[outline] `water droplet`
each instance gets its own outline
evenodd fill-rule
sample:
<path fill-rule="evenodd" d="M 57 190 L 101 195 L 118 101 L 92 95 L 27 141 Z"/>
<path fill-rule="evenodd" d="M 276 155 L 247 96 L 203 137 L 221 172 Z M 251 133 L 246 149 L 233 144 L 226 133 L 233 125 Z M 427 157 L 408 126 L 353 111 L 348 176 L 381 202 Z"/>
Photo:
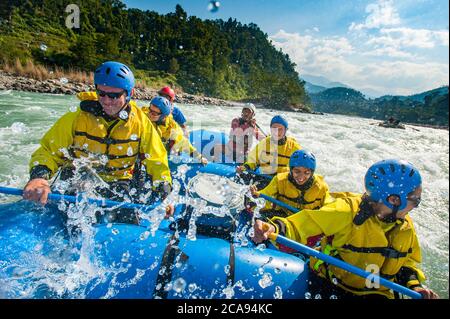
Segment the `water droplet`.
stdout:
<path fill-rule="evenodd" d="M 389 188 L 393 188 L 395 186 L 393 182 L 389 182 L 388 185 Z"/>
<path fill-rule="evenodd" d="M 208 6 L 208 10 L 213 13 L 214 13 L 218 11 L 220 6 L 220 2 L 219 1 L 215 1 L 213 0 L 209 2 Z"/>
<path fill-rule="evenodd" d="M 141 239 L 139 240 L 146 240 L 150 234 L 150 232 L 148 231 L 144 231 L 146 232 L 141 233 L 139 238 Z"/>
<path fill-rule="evenodd" d="M 308 292 L 306 292 L 305 295 L 305 299 L 311 299 L 311 294 Z"/>
<path fill-rule="evenodd" d="M 61 84 L 67 84 L 69 82 L 67 78 L 63 77 L 62 76 L 59 80 Z"/>
<path fill-rule="evenodd" d="M 132 134 L 130 137 L 131 140 L 136 141 L 138 138 L 137 134 Z"/>
<path fill-rule="evenodd" d="M 330 299 L 338 299 L 336 295 L 332 295 L 331 294 Z"/>
<path fill-rule="evenodd" d="M 192 283 L 188 285 L 188 291 L 192 293 L 193 292 L 198 288 L 196 284 L 194 283 Z"/>
<path fill-rule="evenodd" d="M 182 278 L 180 277 L 175 280 L 173 284 L 173 290 L 174 290 L 178 293 L 180 293 L 184 291 L 186 286 L 186 281 Z"/>
<path fill-rule="evenodd" d="M 133 154 L 133 149 L 130 145 L 130 147 L 128 147 L 127 151 L 127 155 L 130 156 L 134 155 Z"/>
<path fill-rule="evenodd" d="M 230 271 L 230 265 L 226 265 L 224 268 L 224 270 L 225 274 L 229 275 Z"/>
<path fill-rule="evenodd" d="M 69 110 L 72 112 L 76 112 L 78 108 L 79 107 L 75 105 L 71 105 L 73 106 L 70 106 Z"/>
<path fill-rule="evenodd" d="M 283 297 L 283 295 L 282 290 L 280 286 L 276 286 L 275 289 L 274 296 L 273 294 L 274 298 L 275 299 L 282 299 Z"/>
<path fill-rule="evenodd" d="M 315 297 L 315 299 L 321 299 L 322 298 L 320 294 L 316 294 Z"/>
<path fill-rule="evenodd" d="M 150 154 L 146 153 L 145 152 L 145 157 L 146 159 L 150 159 L 151 158 Z"/>
<path fill-rule="evenodd" d="M 39 162 L 38 161 L 34 161 L 33 164 L 33 166 L 35 166 L 39 165 Z"/>
<path fill-rule="evenodd" d="M 140 38 L 143 38 L 144 35 L 142 34 L 140 34 Z"/>
<path fill-rule="evenodd" d="M 124 110 L 123 110 L 119 113 L 119 117 L 124 120 L 126 120 L 128 117 L 128 112 Z"/>
<path fill-rule="evenodd" d="M 48 49 L 47 45 L 46 45 L 42 43 L 40 44 L 40 48 L 42 51 L 46 51 Z"/>
<path fill-rule="evenodd" d="M 179 45 L 179 49 L 183 50 L 181 49 L 183 49 L 183 45 Z"/>
<path fill-rule="evenodd" d="M 16 134 L 27 133 L 29 132 L 29 128 L 24 123 L 20 122 L 14 122 L 11 126 L 11 130 Z"/>
<path fill-rule="evenodd" d="M 121 261 L 124 262 L 128 262 L 130 255 L 129 251 L 126 251 L 126 252 L 122 254 L 122 258 Z"/>
<path fill-rule="evenodd" d="M 118 151 L 119 150 L 122 150 L 123 148 L 123 146 L 119 146 L 121 145 L 117 146 Z"/>
<path fill-rule="evenodd" d="M 115 228 L 114 227 L 111 231 L 113 235 L 115 235 L 119 234 L 119 230 Z"/>
<path fill-rule="evenodd" d="M 281 272 L 282 271 L 278 268 L 275 268 L 274 271 L 276 274 L 280 274 Z"/>
<path fill-rule="evenodd" d="M 263 289 L 268 287 L 274 284 L 272 280 L 272 277 L 270 273 L 264 273 L 264 274 L 260 280 L 259 279 L 258 283 Z"/>

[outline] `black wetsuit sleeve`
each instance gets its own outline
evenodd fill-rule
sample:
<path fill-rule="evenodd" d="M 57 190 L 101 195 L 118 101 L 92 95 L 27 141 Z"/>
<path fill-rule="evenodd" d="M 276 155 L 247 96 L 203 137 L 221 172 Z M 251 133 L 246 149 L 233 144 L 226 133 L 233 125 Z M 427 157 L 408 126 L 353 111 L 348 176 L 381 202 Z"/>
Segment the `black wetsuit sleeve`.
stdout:
<path fill-rule="evenodd" d="M 417 287 L 421 287 L 417 274 L 413 269 L 406 267 L 402 267 L 398 273 L 397 272 L 396 279 L 397 283 L 403 286 L 407 287 L 411 289 Z"/>
<path fill-rule="evenodd" d="M 36 165 L 38 166 L 34 166 L 30 171 L 30 180 L 38 178 L 42 178 L 48 180 L 49 180 L 51 175 L 51 171 L 47 166 L 43 165 Z"/>

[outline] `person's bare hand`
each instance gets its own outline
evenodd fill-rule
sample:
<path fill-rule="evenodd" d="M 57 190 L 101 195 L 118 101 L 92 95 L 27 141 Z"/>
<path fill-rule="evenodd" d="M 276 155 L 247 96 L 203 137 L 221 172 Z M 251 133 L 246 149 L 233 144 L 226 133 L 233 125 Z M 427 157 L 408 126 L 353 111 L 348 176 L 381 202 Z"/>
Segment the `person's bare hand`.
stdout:
<path fill-rule="evenodd" d="M 36 178 L 29 181 L 24 188 L 23 193 L 23 199 L 29 200 L 45 205 L 48 200 L 48 194 L 51 192 L 49 184 L 47 180 L 42 178 Z"/>

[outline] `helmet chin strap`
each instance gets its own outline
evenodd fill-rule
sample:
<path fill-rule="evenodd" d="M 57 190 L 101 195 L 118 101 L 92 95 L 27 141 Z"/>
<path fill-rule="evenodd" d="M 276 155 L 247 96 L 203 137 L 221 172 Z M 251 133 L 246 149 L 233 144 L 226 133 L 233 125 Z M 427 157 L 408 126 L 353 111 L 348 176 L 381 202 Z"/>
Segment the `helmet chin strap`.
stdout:
<path fill-rule="evenodd" d="M 391 213 L 382 219 L 384 223 L 385 222 L 388 223 L 392 223 L 396 222 L 398 218 L 396 217 L 397 213 L 399 210 L 399 206 L 395 205 L 394 206 L 392 210 L 392 213 Z"/>

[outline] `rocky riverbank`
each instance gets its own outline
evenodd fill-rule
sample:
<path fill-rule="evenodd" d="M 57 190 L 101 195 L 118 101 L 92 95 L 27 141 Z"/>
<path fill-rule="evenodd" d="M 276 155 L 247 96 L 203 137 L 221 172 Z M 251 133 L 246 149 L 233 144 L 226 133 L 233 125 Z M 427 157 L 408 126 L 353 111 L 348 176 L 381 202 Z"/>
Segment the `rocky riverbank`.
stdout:
<path fill-rule="evenodd" d="M 58 94 L 64 94 L 73 95 L 79 92 L 94 90 L 94 86 L 79 82 L 74 82 L 65 78 L 57 79 L 38 80 L 31 78 L 21 76 L 17 76 L 0 70 L 0 90 L 12 90 L 32 92 Z M 232 101 L 183 93 L 179 93 L 176 97 L 176 102 L 187 104 L 211 105 L 232 106 L 242 106 L 243 103 Z M 150 88 L 140 89 L 142 88 L 136 88 L 135 93 L 135 98 L 143 100 L 149 100 L 157 95 L 157 90 Z"/>

